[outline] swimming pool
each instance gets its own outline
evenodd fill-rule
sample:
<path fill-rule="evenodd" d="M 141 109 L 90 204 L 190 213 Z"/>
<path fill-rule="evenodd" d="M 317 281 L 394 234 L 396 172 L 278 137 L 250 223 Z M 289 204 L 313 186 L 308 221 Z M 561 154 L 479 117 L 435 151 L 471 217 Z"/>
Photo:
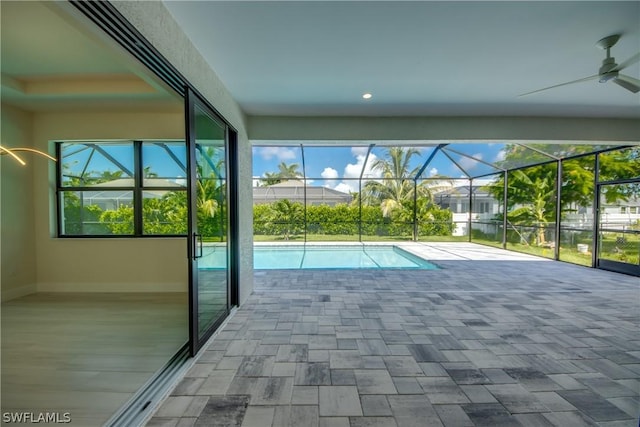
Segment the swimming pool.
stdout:
<path fill-rule="evenodd" d="M 254 246 L 254 269 L 373 269 L 377 268 L 402 269 L 413 269 L 434 270 L 440 267 L 396 246 L 388 245 L 381 246 L 365 245 L 272 245 Z M 223 261 L 215 252 L 208 253 L 205 249 L 205 255 L 199 263 L 203 268 L 219 268 Z"/>

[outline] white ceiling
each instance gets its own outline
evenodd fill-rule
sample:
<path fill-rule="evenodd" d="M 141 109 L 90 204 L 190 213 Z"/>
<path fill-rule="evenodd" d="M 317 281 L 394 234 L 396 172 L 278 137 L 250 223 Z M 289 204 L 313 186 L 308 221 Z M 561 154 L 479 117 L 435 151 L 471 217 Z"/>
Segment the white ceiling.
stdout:
<path fill-rule="evenodd" d="M 602 84 L 594 80 L 519 98 L 518 94 L 596 74 L 605 54 L 594 45 L 601 38 L 615 33 L 623 36 L 611 52 L 619 64 L 640 51 L 640 2 L 584 1 L 553 2 L 416 1 L 402 2 L 376 1 L 256 1 L 164 1 L 165 5 L 244 110 L 250 115 L 362 115 L 367 116 L 472 115 L 607 117 L 640 117 L 640 94 L 634 94 L 612 83 Z M 622 72 L 640 79 L 640 65 L 636 63 Z M 373 98 L 367 102 L 360 97 L 365 92 L 372 92 Z"/>
<path fill-rule="evenodd" d="M 177 96 L 169 92 L 162 83 L 131 56 L 113 42 L 106 42 L 104 37 L 98 37 L 96 32 L 67 17 L 53 2 L 13 1 L 0 2 L 1 14 L 0 38 L 1 44 L 1 92 L 2 102 L 28 111 L 95 110 L 180 111 L 183 103 Z"/>

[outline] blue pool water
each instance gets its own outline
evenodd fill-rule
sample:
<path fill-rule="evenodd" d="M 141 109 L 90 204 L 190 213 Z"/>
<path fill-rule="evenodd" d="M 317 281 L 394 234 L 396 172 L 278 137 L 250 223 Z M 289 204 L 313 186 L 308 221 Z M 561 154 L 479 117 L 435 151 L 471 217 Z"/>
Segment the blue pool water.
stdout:
<path fill-rule="evenodd" d="M 431 270 L 438 269 L 436 265 L 395 246 L 331 246 L 298 245 L 294 246 L 254 246 L 254 269 L 350 269 L 373 268 L 417 269 Z M 220 268 L 223 260 L 213 252 L 208 254 L 205 248 L 205 255 L 199 263 L 202 268 Z"/>

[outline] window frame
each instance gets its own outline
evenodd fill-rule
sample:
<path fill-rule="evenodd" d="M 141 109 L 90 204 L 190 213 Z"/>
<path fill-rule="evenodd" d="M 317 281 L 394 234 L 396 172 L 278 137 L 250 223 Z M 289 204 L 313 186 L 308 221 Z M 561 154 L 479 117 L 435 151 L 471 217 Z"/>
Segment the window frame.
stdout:
<path fill-rule="evenodd" d="M 186 225 L 185 221 L 185 233 L 175 234 L 145 234 L 143 213 L 144 193 L 148 191 L 181 191 L 187 194 L 187 186 L 155 186 L 144 185 L 144 168 L 143 145 L 160 142 L 184 144 L 186 156 L 186 141 L 180 140 L 163 139 L 161 140 L 66 140 L 55 141 L 56 167 L 56 186 L 55 199 L 57 227 L 56 234 L 58 238 L 165 238 L 178 237 L 183 238 L 187 236 Z M 120 186 L 108 187 L 108 191 L 132 191 L 133 223 L 133 234 L 72 234 L 64 233 L 64 204 L 62 198 L 64 192 L 96 191 L 95 187 L 89 186 L 64 186 L 62 176 L 63 159 L 62 154 L 62 146 L 66 143 L 79 143 L 101 145 L 124 143 L 132 143 L 133 149 L 133 171 L 134 186 Z M 184 162 L 186 168 L 186 157 Z"/>

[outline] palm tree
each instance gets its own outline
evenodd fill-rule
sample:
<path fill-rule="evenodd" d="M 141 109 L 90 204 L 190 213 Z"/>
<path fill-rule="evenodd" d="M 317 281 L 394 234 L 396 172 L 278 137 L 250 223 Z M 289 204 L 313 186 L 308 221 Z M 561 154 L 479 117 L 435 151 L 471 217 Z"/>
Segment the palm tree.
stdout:
<path fill-rule="evenodd" d="M 415 191 L 417 198 L 427 198 L 432 202 L 432 193 L 425 181 L 416 184 L 414 179 L 418 172 L 419 168 L 409 169 L 411 158 L 421 154 L 416 148 L 390 147 L 383 158 L 376 159 L 371 167 L 381 173 L 381 180 L 372 180 L 367 182 L 362 190 L 362 201 L 367 204 L 374 204 L 379 203 L 384 217 L 390 217 L 392 213 L 400 209 L 408 202 L 413 202 Z"/>
<path fill-rule="evenodd" d="M 287 165 L 283 160 L 278 166 L 278 172 L 266 172 L 265 175 L 266 178 L 265 183 L 267 185 L 271 185 L 279 183 L 285 181 L 289 179 L 294 179 L 303 177 L 303 174 L 298 170 L 300 166 L 298 163 L 294 163 Z"/>

